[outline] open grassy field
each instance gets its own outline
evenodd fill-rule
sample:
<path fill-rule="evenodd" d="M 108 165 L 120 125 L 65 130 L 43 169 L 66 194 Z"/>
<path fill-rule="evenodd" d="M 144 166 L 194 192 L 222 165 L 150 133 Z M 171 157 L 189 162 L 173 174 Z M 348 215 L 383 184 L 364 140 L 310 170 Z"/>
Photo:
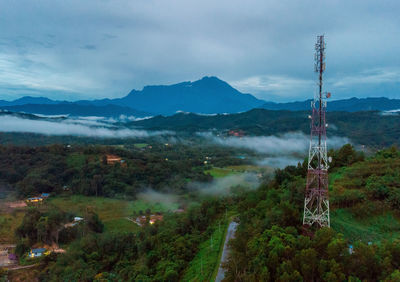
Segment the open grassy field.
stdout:
<path fill-rule="evenodd" d="M 215 178 L 219 178 L 228 176 L 234 174 L 238 173 L 237 172 L 231 169 L 226 168 L 212 167 L 214 168 L 205 171 L 205 173 L 208 173 Z"/>
<path fill-rule="evenodd" d="M 188 268 L 182 277 L 182 281 L 214 281 L 215 275 L 218 270 L 219 262 L 223 246 L 227 228 L 229 221 L 227 220 L 222 220 L 219 227 L 218 224 L 214 225 L 215 230 L 212 235 L 212 244 L 211 241 L 211 237 L 207 240 L 202 243 L 199 247 L 199 251 L 191 262 Z"/>
<path fill-rule="evenodd" d="M 148 144 L 146 143 L 136 143 L 133 145 L 137 148 L 144 148 L 148 146 Z"/>
<path fill-rule="evenodd" d="M 352 242 L 359 240 L 366 242 L 371 242 L 376 243 L 385 240 L 391 240 L 400 238 L 400 220 L 390 212 L 380 215 L 372 216 L 365 219 L 357 219 L 348 209 L 338 209 L 331 212 L 331 227 L 338 232 L 342 233 L 348 239 Z"/>
<path fill-rule="evenodd" d="M 169 210 L 174 210 L 178 208 L 178 205 L 173 203 L 167 204 L 164 203 L 150 202 L 143 200 L 139 200 L 131 201 L 116 199 L 101 197 L 90 197 L 78 195 L 74 195 L 72 196 L 62 196 L 51 198 L 50 197 L 49 202 L 64 211 L 74 213 L 75 215 L 84 217 L 85 214 L 88 209 L 92 210 L 97 213 L 105 225 L 106 231 L 132 231 L 137 230 L 138 226 L 134 223 L 126 219 L 127 217 L 131 217 L 134 212 L 144 211 L 149 208 L 153 212 L 165 212 Z"/>
<path fill-rule="evenodd" d="M 16 211 L 12 213 L 0 213 L 0 243 L 14 243 L 16 242 L 15 233 L 16 228 L 21 224 L 23 217 L 25 213 L 24 211 Z"/>
<path fill-rule="evenodd" d="M 335 182 L 335 181 L 341 179 L 345 173 L 347 168 L 345 167 L 343 167 L 334 172 L 329 174 L 329 185 L 331 191 L 333 186 Z"/>
<path fill-rule="evenodd" d="M 268 170 L 266 169 L 271 169 L 271 168 L 263 166 L 251 165 L 236 165 L 234 166 L 228 166 L 225 168 L 238 172 L 260 172 Z"/>
<path fill-rule="evenodd" d="M 219 167 L 214 167 L 211 169 L 205 171 L 205 173 L 209 173 L 212 176 L 216 178 L 226 177 L 227 176 L 241 173 L 250 172 L 258 173 L 259 172 L 272 172 L 273 170 L 272 168 L 264 167 L 253 165 L 239 165 L 235 166 L 229 166 L 221 168 Z"/>

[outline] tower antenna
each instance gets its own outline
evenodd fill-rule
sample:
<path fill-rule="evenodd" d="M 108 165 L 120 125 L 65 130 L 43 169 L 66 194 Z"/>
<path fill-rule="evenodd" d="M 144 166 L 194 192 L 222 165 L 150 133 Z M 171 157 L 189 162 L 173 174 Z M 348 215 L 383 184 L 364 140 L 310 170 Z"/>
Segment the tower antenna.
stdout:
<path fill-rule="evenodd" d="M 324 35 L 317 36 L 317 42 L 315 45 L 315 71 L 318 75 L 318 83 L 317 81 L 318 90 L 311 104 L 312 111 L 311 122 L 311 132 L 309 152 L 308 163 L 308 169 L 306 187 L 304 206 L 303 226 L 311 226 L 317 223 L 317 227 L 330 227 L 328 184 L 328 163 L 326 139 L 326 130 L 327 126 L 325 117 L 327 104 L 325 98 L 330 98 L 330 93 L 323 94 L 323 74 L 325 70 L 325 44 Z"/>

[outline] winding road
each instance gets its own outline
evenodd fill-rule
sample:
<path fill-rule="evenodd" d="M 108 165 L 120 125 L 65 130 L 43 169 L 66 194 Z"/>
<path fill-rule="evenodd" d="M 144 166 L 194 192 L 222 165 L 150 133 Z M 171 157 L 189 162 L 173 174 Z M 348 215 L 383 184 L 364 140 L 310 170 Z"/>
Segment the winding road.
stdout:
<path fill-rule="evenodd" d="M 234 221 L 231 221 L 228 227 L 228 229 L 225 240 L 223 250 L 217 275 L 215 281 L 219 282 L 223 280 L 225 275 L 225 270 L 222 266 L 223 263 L 227 261 L 229 253 L 229 248 L 228 243 L 230 239 L 234 238 L 238 223 Z"/>

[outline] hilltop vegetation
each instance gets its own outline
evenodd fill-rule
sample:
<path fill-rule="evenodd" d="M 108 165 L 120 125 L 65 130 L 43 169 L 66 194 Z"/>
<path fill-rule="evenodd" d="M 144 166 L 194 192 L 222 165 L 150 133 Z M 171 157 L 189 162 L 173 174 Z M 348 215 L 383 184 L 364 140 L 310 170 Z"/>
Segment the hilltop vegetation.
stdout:
<path fill-rule="evenodd" d="M 272 181 L 263 185 L 256 192 L 248 192 L 238 204 L 240 223 L 236 238 L 232 243 L 233 252 L 227 265 L 228 271 L 227 281 L 296 281 L 300 280 L 311 281 L 335 281 L 352 280 L 375 281 L 380 280 L 397 281 L 399 277 L 400 239 L 400 228 L 397 202 L 398 186 L 398 179 L 400 168 L 400 152 L 394 148 L 384 150 L 365 160 L 347 145 L 338 152 L 331 152 L 336 158 L 330 172 L 335 176 L 331 186 L 332 210 L 331 216 L 332 228 L 323 228 L 315 232 L 313 238 L 303 235 L 301 223 L 306 171 L 304 166 L 288 167 L 278 172 Z M 375 226 L 372 224 L 387 224 L 391 221 L 390 226 Z M 349 244 L 353 244 L 353 254 L 349 252 Z M 362 232 L 350 232 L 354 229 Z M 344 232 L 344 236 L 340 232 Z"/>
<path fill-rule="evenodd" d="M 286 111 L 284 110 L 276 111 L 260 109 L 254 109 L 247 112 L 235 114 L 225 115 L 221 114 L 213 116 L 200 115 L 189 113 L 181 113 L 168 117 L 159 116 L 149 119 L 133 122 L 129 125 L 138 126 L 147 129 L 156 130 L 165 129 L 180 132 L 217 131 L 217 132 L 232 129 L 242 130 L 248 135 L 263 135 L 267 136 L 300 131 L 309 135 L 310 125 L 310 120 L 307 118 L 311 111 Z M 327 120 L 329 128 L 328 134 L 347 137 L 357 144 L 364 145 L 376 148 L 383 148 L 395 144 L 399 145 L 400 135 L 398 128 L 398 124 L 400 124 L 400 115 L 384 115 L 380 112 L 366 111 L 364 112 L 327 112 Z"/>
<path fill-rule="evenodd" d="M 276 170 L 274 176 L 267 177 L 257 190 L 250 191 L 237 187 L 227 196 L 202 197 L 199 204 L 189 206 L 183 214 L 170 212 L 179 206 L 148 205 L 134 199 L 147 181 L 151 181 L 155 190 L 164 191 L 164 184 L 182 179 L 171 186 L 176 193 L 184 193 L 187 181 L 209 181 L 213 176 L 218 177 L 255 167 L 243 164 L 244 160 L 234 158 L 237 152 L 215 147 L 197 147 L 156 144 L 149 150 L 147 145 L 118 147 L 98 146 L 73 147 L 55 146 L 33 148 L 19 147 L 1 147 L 3 163 L 2 172 L 10 187 L 15 187 L 20 196 L 43 192 L 35 187 L 49 187 L 42 183 L 54 183 L 52 192 L 57 196 L 36 208 L 29 208 L 16 232 L 18 240 L 18 255 L 23 256 L 31 247 L 41 244 L 61 243 L 66 250 L 66 254 L 53 254 L 42 260 L 39 278 L 43 280 L 78 280 L 85 281 L 108 280 L 175 281 L 182 279 L 208 280 L 215 267 L 218 250 L 210 248 L 212 235 L 216 245 L 221 243 L 222 234 L 218 227 L 218 223 L 226 224 L 226 213 L 238 215 L 239 226 L 232 247 L 225 277 L 227 281 L 335 281 L 352 280 L 375 281 L 379 280 L 394 281 L 400 279 L 400 228 L 399 199 L 400 153 L 394 146 L 367 157 L 349 145 L 329 152 L 332 159 L 330 170 L 331 228 L 321 228 L 310 238 L 301 226 L 307 162 Z M 134 224 L 125 218 L 145 209 L 164 212 L 163 221 L 132 228 L 126 224 Z M 60 227 L 71 221 L 75 215 L 86 218 L 83 223 L 67 230 Z M 103 156 L 114 153 L 127 162 L 108 165 Z M 138 172 L 139 167 L 144 173 L 141 179 L 137 173 L 134 181 L 143 181 L 136 184 L 129 183 L 130 175 Z M 131 194 L 129 189 L 108 189 L 108 178 L 113 187 L 139 187 Z M 211 157 L 214 168 L 203 162 L 206 156 Z M 15 165 L 5 157 L 10 151 L 16 161 Z M 99 187 L 96 177 L 101 174 L 105 178 Z M 5 173 L 6 169 L 14 172 L 15 177 Z M 80 179 L 87 181 L 86 186 L 76 181 Z M 65 183 L 71 191 L 62 190 Z M 348 252 L 351 244 L 354 252 Z"/>
<path fill-rule="evenodd" d="M 0 176 L 3 186 L 15 191 L 20 198 L 37 195 L 44 192 L 57 194 L 65 192 L 89 196 L 128 197 L 134 198 L 137 193 L 151 188 L 155 190 L 179 193 L 186 190 L 186 184 L 191 181 L 207 182 L 212 180 L 212 176 L 203 172 L 213 165 L 220 166 L 242 164 L 246 161 L 232 157 L 234 155 L 231 149 L 212 146 L 206 147 L 155 143 L 147 148 L 138 148 L 134 145 L 122 147 L 92 146 L 70 146 L 55 145 L 39 147 L 0 146 Z M 107 163 L 107 157 L 110 153 L 118 157 L 122 160 L 112 164 Z M 206 156 L 213 159 L 205 164 Z"/>
<path fill-rule="evenodd" d="M 199 249 L 200 243 L 206 240 L 217 228 L 213 223 L 222 216 L 226 208 L 223 200 L 207 200 L 199 206 L 191 208 L 187 213 L 175 214 L 167 214 L 162 222 L 157 222 L 152 225 L 145 225 L 138 233 L 122 232 L 116 233 L 90 234 L 72 244 L 65 255 L 61 255 L 54 261 L 50 261 L 43 272 L 41 278 L 48 280 L 90 281 L 95 280 L 125 280 L 146 281 L 150 280 L 161 281 L 177 281 L 183 273 Z"/>

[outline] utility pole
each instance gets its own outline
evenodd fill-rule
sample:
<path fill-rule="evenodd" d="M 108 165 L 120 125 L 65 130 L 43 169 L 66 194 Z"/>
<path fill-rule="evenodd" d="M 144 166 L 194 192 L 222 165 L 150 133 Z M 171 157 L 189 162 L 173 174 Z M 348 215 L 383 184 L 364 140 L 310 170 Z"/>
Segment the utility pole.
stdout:
<path fill-rule="evenodd" d="M 325 117 L 327 104 L 325 98 L 330 98 L 330 93 L 323 94 L 323 74 L 325 70 L 325 45 L 324 36 L 322 35 L 317 38 L 315 46 L 315 71 L 318 75 L 318 90 L 311 104 L 312 109 L 311 124 L 311 133 L 308 162 L 308 169 L 305 195 L 304 208 L 303 225 L 307 228 L 317 223 L 317 227 L 330 227 L 328 184 L 328 163 L 326 139 L 326 130 L 327 126 Z"/>

